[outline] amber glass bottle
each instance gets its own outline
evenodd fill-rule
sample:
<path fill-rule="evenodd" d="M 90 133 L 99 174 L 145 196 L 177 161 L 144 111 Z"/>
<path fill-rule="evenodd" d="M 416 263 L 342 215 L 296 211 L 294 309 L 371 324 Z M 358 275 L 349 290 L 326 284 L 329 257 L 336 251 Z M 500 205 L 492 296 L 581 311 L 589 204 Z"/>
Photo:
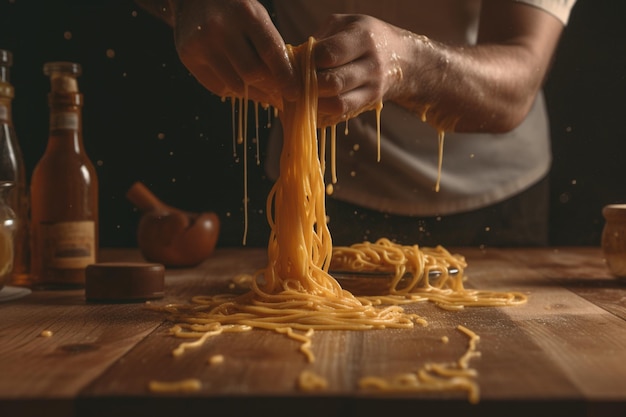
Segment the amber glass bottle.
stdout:
<path fill-rule="evenodd" d="M 31 180 L 31 226 L 32 236 L 31 271 L 37 287 L 84 287 L 86 266 L 97 261 L 98 245 L 98 183 L 95 169 L 84 149 L 82 133 L 82 113 L 83 97 L 78 88 L 77 78 L 81 72 L 80 64 L 68 62 L 49 62 L 44 65 L 44 73 L 51 78 L 51 90 L 49 94 L 50 120 L 49 138 L 45 152 L 35 167 Z"/>
<path fill-rule="evenodd" d="M 10 79 L 10 69 L 12 65 L 12 55 L 10 51 L 0 50 L 0 182 L 12 182 L 14 185 L 6 197 L 7 204 L 16 214 L 14 257 L 12 270 L 6 283 L 16 285 L 27 286 L 31 284 L 29 271 L 30 267 L 29 263 L 29 201 L 24 162 L 21 150 L 13 124 L 12 115 L 12 101 L 14 97 L 14 89 Z"/>

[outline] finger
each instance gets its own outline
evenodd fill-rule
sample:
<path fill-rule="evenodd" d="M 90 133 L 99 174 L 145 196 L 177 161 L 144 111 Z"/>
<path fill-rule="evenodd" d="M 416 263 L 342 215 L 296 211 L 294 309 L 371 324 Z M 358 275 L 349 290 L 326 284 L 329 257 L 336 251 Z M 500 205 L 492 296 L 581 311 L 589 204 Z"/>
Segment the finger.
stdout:
<path fill-rule="evenodd" d="M 276 84 L 286 98 L 292 100 L 296 98 L 298 93 L 298 85 L 292 64 L 290 60 L 286 45 L 277 30 L 272 26 L 270 30 L 255 30 L 250 38 L 255 50 L 258 51 L 259 56 L 271 75 Z"/>
<path fill-rule="evenodd" d="M 367 83 L 370 78 L 370 73 L 366 67 L 366 60 L 359 60 L 332 69 L 322 70 L 317 72 L 318 84 L 318 95 L 321 97 L 331 97 L 346 93 Z"/>
<path fill-rule="evenodd" d="M 234 95 L 241 96 L 244 92 L 245 81 L 241 77 L 230 61 L 228 56 L 221 56 L 217 55 L 212 59 L 211 59 L 207 65 L 217 82 L 221 83 L 224 87 L 225 92 L 230 96 Z"/>
<path fill-rule="evenodd" d="M 298 85 L 293 66 L 290 60 L 286 45 L 281 35 L 273 23 L 266 9 L 262 9 L 259 13 L 263 15 L 250 27 L 250 38 L 253 45 L 280 88 L 286 97 L 295 99 L 297 97 Z"/>
<path fill-rule="evenodd" d="M 199 70 L 194 70 L 192 73 L 195 77 L 198 82 L 205 88 L 214 94 L 218 96 L 223 98 L 228 97 L 234 97 L 238 95 L 232 88 L 228 87 L 220 77 L 213 71 L 209 67 L 205 67 Z"/>
<path fill-rule="evenodd" d="M 365 53 L 362 42 L 359 41 L 360 38 L 358 34 L 351 30 L 346 30 L 320 40 L 314 45 L 314 54 L 316 65 L 318 69 L 327 69 L 346 64 L 359 58 Z"/>
<path fill-rule="evenodd" d="M 270 105 L 273 107 L 280 109 L 282 108 L 282 95 L 278 92 L 269 92 L 263 89 L 260 89 L 255 86 L 249 86 L 248 91 L 248 98 L 253 101 L 254 101 L 263 105 Z"/>
<path fill-rule="evenodd" d="M 277 78 L 273 76 L 250 43 L 240 38 L 238 41 L 230 43 L 227 49 L 224 53 L 228 55 L 228 59 L 230 59 L 230 67 L 233 74 L 237 74 L 241 80 L 242 85 L 237 91 L 243 95 L 244 82 L 250 91 L 254 86 L 254 89 L 262 93 L 258 95 L 255 101 L 274 104 L 278 100 L 275 98 L 283 95 L 283 89 Z"/>
<path fill-rule="evenodd" d="M 353 25 L 356 19 L 354 15 L 346 14 L 331 14 L 323 24 L 317 31 L 313 36 L 319 41 L 323 39 L 328 38 L 341 32 L 346 30 L 349 26 Z"/>
<path fill-rule="evenodd" d="M 246 37 L 237 37 L 229 40 L 229 42 L 224 44 L 222 52 L 229 60 L 232 67 L 243 81 L 248 85 L 258 83 L 262 81 L 269 80 L 271 76 L 267 68 L 256 51 L 252 43 Z"/>
<path fill-rule="evenodd" d="M 367 86 L 362 86 L 340 95 L 332 97 L 320 97 L 318 101 L 318 111 L 320 119 L 331 120 L 335 123 L 337 123 L 348 118 L 354 117 L 363 112 L 375 108 L 377 101 L 372 93 L 372 89 Z"/>
<path fill-rule="evenodd" d="M 210 60 L 205 60 L 200 65 L 197 61 L 187 66 L 192 73 L 203 86 L 215 94 L 224 97 L 244 97 L 246 94 L 245 87 L 246 85 L 229 62 L 227 57 L 218 58 L 219 55 L 213 54 Z M 258 85 L 248 85 L 247 98 L 254 101 L 275 106 L 282 106 L 282 101 L 280 93 L 274 88 L 267 86 L 265 82 Z"/>

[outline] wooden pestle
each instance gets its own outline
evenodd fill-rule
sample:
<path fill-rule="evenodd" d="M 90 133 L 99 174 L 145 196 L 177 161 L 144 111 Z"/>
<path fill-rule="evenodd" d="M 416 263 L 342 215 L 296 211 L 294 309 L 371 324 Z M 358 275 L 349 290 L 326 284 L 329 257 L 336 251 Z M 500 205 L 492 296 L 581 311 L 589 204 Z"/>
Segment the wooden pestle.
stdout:
<path fill-rule="evenodd" d="M 142 182 L 135 182 L 128 190 L 126 196 L 142 214 L 138 226 L 137 237 L 138 245 L 143 257 L 150 262 L 160 263 L 166 266 L 175 267 L 185 267 L 194 266 L 206 259 L 213 253 L 218 239 L 220 223 L 217 214 L 212 212 L 194 213 L 181 210 L 166 204 L 159 200 Z"/>

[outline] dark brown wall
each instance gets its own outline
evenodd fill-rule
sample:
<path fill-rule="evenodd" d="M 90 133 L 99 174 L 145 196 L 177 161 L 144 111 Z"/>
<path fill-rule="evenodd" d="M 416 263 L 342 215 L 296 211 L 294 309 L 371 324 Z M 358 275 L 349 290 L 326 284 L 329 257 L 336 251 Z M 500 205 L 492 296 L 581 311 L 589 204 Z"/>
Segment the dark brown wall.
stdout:
<path fill-rule="evenodd" d="M 85 95 L 84 122 L 85 146 L 98 171 L 100 182 L 101 214 L 101 242 L 103 246 L 134 246 L 138 216 L 124 196 L 132 181 L 141 180 L 166 202 L 193 211 L 215 210 L 223 221 L 220 245 L 240 245 L 243 231 L 242 199 L 243 195 L 242 163 L 232 158 L 230 106 L 201 88 L 179 61 L 174 48 L 170 29 L 141 10 L 131 1 L 66 1 L 3 0 L 0 4 L 0 48 L 13 50 L 15 63 L 12 74 L 17 96 L 14 102 L 14 119 L 29 173 L 43 152 L 47 138 L 48 112 L 46 98 L 48 83 L 42 72 L 44 62 L 52 60 L 70 60 L 82 63 L 84 72 L 79 82 Z M 610 202 L 626 202 L 625 135 L 623 127 L 626 93 L 626 31 L 622 22 L 626 9 L 625 2 L 611 0 L 579 0 L 563 38 L 546 89 L 552 121 L 555 157 L 552 173 L 552 243 L 559 245 L 597 245 L 603 223 L 600 207 Z M 252 164 L 250 170 L 250 245 L 265 246 L 268 230 L 264 210 L 269 183 L 263 176 L 262 168 Z M 263 144 L 268 129 L 262 129 L 260 136 Z"/>
<path fill-rule="evenodd" d="M 595 245 L 599 243 L 604 220 L 601 214 L 602 205 L 618 202 L 626 203 L 626 133 L 624 126 L 626 111 L 626 26 L 623 21 L 626 16 L 626 2 L 609 0 L 579 0 L 573 11 L 570 23 L 562 39 L 555 62 L 545 88 L 548 101 L 552 128 L 554 161 L 551 175 L 552 195 L 551 236 L 555 244 L 575 245 L 584 244 Z"/>

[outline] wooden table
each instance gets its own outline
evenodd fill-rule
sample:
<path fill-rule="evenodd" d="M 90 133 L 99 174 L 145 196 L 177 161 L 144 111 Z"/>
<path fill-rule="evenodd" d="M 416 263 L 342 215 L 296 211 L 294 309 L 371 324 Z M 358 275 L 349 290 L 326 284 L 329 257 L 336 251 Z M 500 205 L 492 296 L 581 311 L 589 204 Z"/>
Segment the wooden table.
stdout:
<path fill-rule="evenodd" d="M 610 277 L 599 248 L 491 249 L 455 249 L 468 258 L 468 286 L 483 289 L 522 291 L 530 296 L 527 304 L 518 307 L 470 308 L 452 313 L 425 302 L 406 308 L 427 318 L 430 325 L 407 330 L 317 331 L 313 338 L 314 363 L 307 363 L 296 342 L 271 330 L 223 334 L 175 359 L 170 352 L 181 342 L 167 333 L 172 324 L 163 314 L 146 309 L 143 304 L 86 304 L 83 291 L 37 291 L 21 299 L 0 304 L 0 416 L 183 416 L 207 415 L 348 416 L 390 416 L 400 413 L 470 416 L 626 416 L 626 281 Z M 356 383 L 363 376 L 406 372 L 432 359 L 453 360 L 466 351 L 467 339 L 454 328 L 461 323 L 481 336 L 478 348 L 482 356 L 472 360 L 481 392 L 479 404 L 470 404 L 465 393 L 427 394 L 363 392 Z M 265 264 L 264 249 L 220 249 L 198 268 L 166 270 L 166 302 L 187 301 L 193 294 L 213 292 L 239 272 L 251 272 Z M 201 392 L 154 395 L 147 389 L 150 380 L 173 380 L 196 377 L 202 381 Z M 308 368 L 328 379 L 328 390 L 313 393 L 298 391 L 295 382 L 298 374 Z M 136 250 L 105 250 L 103 260 L 142 260 Z M 208 356 L 222 354 L 226 360 L 219 366 L 207 364 Z M 39 336 L 44 329 L 54 332 L 51 337 Z M 449 343 L 441 343 L 443 335 L 449 337 Z"/>

